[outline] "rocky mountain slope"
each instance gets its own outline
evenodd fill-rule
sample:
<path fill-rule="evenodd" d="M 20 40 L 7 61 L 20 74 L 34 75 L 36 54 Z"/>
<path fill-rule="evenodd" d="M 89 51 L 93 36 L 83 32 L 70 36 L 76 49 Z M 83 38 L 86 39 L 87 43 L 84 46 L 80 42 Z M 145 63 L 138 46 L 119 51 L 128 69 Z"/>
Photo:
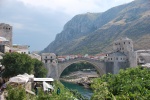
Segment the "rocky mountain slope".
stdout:
<path fill-rule="evenodd" d="M 105 12 L 101 13 L 89 13 L 77 15 L 70 20 L 70 21 L 66 23 L 61 33 L 57 34 L 57 35 L 54 41 L 47 46 L 43 51 L 44 52 L 53 52 L 59 55 L 64 54 L 87 54 L 85 53 L 92 54 L 96 54 L 101 52 L 105 52 L 111 50 L 111 45 L 113 41 L 121 37 L 127 37 L 133 39 L 134 43 L 135 50 L 140 49 L 150 49 L 150 0 L 136 0 L 130 3 L 115 7 L 110 9 Z"/>

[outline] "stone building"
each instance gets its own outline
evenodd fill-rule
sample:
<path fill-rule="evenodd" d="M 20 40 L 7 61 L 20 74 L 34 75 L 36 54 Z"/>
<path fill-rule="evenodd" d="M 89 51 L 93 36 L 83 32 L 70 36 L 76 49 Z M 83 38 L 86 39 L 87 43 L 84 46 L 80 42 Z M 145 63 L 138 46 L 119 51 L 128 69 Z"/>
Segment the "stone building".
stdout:
<path fill-rule="evenodd" d="M 9 41 L 5 44 L 12 46 L 12 26 L 8 25 L 10 24 L 0 23 L 0 37 L 3 37 L 7 39 Z"/>
<path fill-rule="evenodd" d="M 12 26 L 8 25 L 9 24 L 0 23 L 0 52 L 4 53 L 9 52 L 10 48 L 11 45 L 12 47 Z"/>
<path fill-rule="evenodd" d="M 44 63 L 46 68 L 47 68 L 48 72 L 47 77 L 53 77 L 55 79 L 59 78 L 58 77 L 57 74 L 58 76 L 58 70 L 57 66 L 58 68 L 57 63 L 58 65 L 57 56 L 53 53 L 42 53 L 42 54 L 41 58 L 43 63 Z M 54 77 L 54 76 L 55 76 L 56 77 Z"/>
<path fill-rule="evenodd" d="M 138 62 L 138 66 L 139 65 L 150 63 L 150 50 L 137 50 L 136 53 L 137 51 L 138 60 L 137 58 Z"/>
<path fill-rule="evenodd" d="M 29 46 L 27 45 L 13 45 L 12 42 L 12 26 L 8 25 L 10 24 L 0 23 L 0 52 L 4 53 L 9 52 L 15 52 L 27 54 L 29 53 Z"/>
<path fill-rule="evenodd" d="M 136 67 L 137 65 L 137 55 L 133 48 L 133 43 L 131 39 L 127 38 L 122 38 L 118 40 L 113 42 L 113 52 L 107 54 L 107 57 L 105 58 L 106 66 L 107 73 L 115 73 L 113 74 L 119 73 L 117 72 L 121 69 L 124 69 L 130 67 Z"/>
<path fill-rule="evenodd" d="M 35 53 L 28 54 L 30 57 L 38 60 L 41 61 L 41 56 L 39 54 Z"/>
<path fill-rule="evenodd" d="M 5 37 L 1 37 L 0 35 L 0 52 L 4 53 L 9 52 L 10 48 L 9 42 Z"/>
<path fill-rule="evenodd" d="M 16 45 L 12 45 L 11 49 L 10 47 L 10 52 L 17 52 L 23 54 L 29 54 L 29 46 L 27 45 L 20 45 L 14 44 Z"/>

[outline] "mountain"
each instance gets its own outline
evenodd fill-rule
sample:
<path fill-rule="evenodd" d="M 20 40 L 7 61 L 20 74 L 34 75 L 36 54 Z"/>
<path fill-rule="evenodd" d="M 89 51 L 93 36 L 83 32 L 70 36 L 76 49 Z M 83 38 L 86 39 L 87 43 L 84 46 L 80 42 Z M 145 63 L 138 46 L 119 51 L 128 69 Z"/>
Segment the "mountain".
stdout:
<path fill-rule="evenodd" d="M 87 54 L 85 53 L 92 54 L 96 54 L 102 52 L 106 52 L 111 50 L 111 46 L 113 41 L 121 37 L 127 37 L 132 39 L 134 43 L 135 50 L 142 49 L 150 49 L 150 0 L 135 0 L 133 2 L 115 7 L 114 7 L 110 9 L 105 12 L 99 13 L 91 13 L 81 14 L 77 15 L 70 20 L 70 21 L 66 23 L 61 33 L 57 34 L 57 35 L 54 41 L 47 46 L 42 52 L 53 52 L 59 55 L 70 54 Z"/>

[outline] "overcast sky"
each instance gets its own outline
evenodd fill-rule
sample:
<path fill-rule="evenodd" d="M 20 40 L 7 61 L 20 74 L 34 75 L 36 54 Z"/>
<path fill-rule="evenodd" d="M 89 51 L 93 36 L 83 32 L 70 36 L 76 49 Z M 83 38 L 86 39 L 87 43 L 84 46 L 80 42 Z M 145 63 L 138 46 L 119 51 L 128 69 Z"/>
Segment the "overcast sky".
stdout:
<path fill-rule="evenodd" d="M 30 51 L 37 51 L 42 50 L 50 44 L 55 38 L 56 34 L 60 33 L 62 31 L 64 24 L 68 21 L 74 16 L 78 14 L 89 12 L 93 13 L 102 12 L 106 11 L 107 10 L 112 7 L 127 3 L 132 1 L 134 0 L 0 0 L 0 23 L 7 23 L 13 26 L 13 43 L 16 44 L 25 45 L 29 45 L 30 47 Z"/>

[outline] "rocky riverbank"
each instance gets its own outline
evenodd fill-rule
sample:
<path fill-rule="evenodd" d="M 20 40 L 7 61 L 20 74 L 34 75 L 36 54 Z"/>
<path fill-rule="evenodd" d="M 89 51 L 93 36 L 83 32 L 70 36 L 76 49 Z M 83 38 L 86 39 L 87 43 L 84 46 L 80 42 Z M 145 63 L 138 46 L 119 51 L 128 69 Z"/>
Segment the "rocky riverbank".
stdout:
<path fill-rule="evenodd" d="M 98 74 L 94 71 L 88 72 L 80 71 L 76 71 L 78 72 L 74 72 L 68 75 L 61 77 L 60 80 L 72 83 L 78 84 L 84 86 L 86 88 L 90 88 L 91 80 L 93 78 L 94 78 L 98 77 Z"/>

